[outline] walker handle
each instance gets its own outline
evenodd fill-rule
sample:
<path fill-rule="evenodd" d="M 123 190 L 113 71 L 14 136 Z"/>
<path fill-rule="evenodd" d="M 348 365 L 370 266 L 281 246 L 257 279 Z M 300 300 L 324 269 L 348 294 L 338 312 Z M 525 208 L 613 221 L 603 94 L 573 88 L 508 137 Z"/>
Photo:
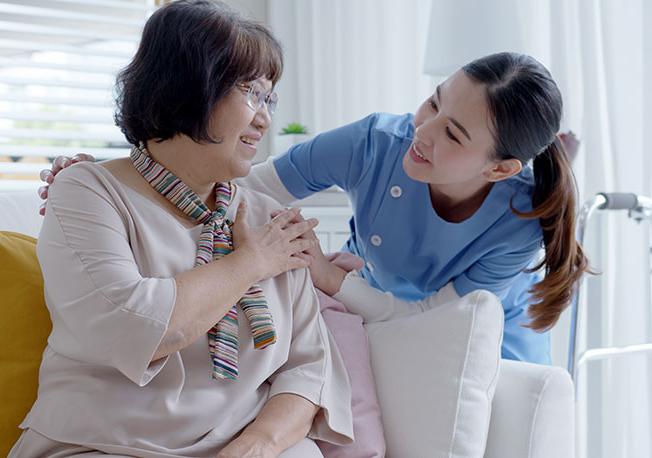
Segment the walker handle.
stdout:
<path fill-rule="evenodd" d="M 638 198 L 636 194 L 632 193 L 598 193 L 605 198 L 606 202 L 599 207 L 600 209 L 617 210 L 632 210 L 638 208 Z"/>

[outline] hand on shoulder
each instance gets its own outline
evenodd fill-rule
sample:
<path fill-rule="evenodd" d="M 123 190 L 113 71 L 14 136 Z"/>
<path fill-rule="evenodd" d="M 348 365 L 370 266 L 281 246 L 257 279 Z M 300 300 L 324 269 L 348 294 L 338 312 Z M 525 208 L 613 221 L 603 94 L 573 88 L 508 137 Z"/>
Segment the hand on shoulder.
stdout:
<path fill-rule="evenodd" d="M 79 153 L 71 157 L 67 156 L 60 156 L 56 157 L 52 164 L 52 169 L 45 169 L 40 172 L 40 180 L 46 183 L 46 184 L 38 189 L 37 192 L 40 198 L 47 201 L 49 187 L 54 181 L 57 174 L 62 170 L 78 162 L 87 162 L 85 161 L 95 162 L 95 158 L 91 155 L 86 153 Z M 43 216 L 45 213 L 46 201 L 39 207 L 39 214 Z"/>

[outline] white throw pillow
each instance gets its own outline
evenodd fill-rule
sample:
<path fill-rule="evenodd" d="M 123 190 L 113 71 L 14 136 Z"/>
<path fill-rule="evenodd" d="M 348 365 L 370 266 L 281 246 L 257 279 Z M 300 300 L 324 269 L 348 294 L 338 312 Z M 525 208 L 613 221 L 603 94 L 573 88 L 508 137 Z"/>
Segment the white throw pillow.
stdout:
<path fill-rule="evenodd" d="M 394 320 L 365 324 L 369 337 L 372 363 L 387 444 L 387 457 L 404 458 L 482 458 L 487 440 L 493 395 L 498 377 L 504 318 L 502 307 L 497 297 L 487 291 L 475 291 L 463 297 L 418 314 Z"/>

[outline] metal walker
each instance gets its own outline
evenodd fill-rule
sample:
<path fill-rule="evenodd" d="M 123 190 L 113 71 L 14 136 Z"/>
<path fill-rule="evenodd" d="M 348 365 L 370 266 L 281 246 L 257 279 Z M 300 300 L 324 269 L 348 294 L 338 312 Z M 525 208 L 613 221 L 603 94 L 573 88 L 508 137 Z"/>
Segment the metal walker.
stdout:
<path fill-rule="evenodd" d="M 575 386 L 576 414 L 578 403 L 578 378 L 582 367 L 591 361 L 605 360 L 625 355 L 640 353 L 652 352 L 652 342 L 632 345 L 592 348 L 578 351 L 578 331 L 586 318 L 581 312 L 579 306 L 580 288 L 578 287 L 573 296 L 571 303 L 571 320 L 567 367 Z M 629 218 L 637 222 L 652 221 L 652 198 L 631 193 L 598 193 L 593 198 L 586 201 L 580 211 L 577 222 L 577 240 L 583 244 L 586 227 L 592 215 L 598 210 L 627 210 Z"/>
<path fill-rule="evenodd" d="M 638 222 L 645 220 L 652 220 L 652 198 L 629 193 L 598 193 L 596 196 L 586 202 L 581 209 L 578 217 L 577 232 L 577 239 L 582 245 L 588 220 L 596 210 L 628 210 L 628 217 Z M 571 325 L 568 358 L 568 370 L 574 382 L 576 382 L 581 367 L 589 361 L 609 359 L 615 356 L 634 353 L 652 351 L 652 343 L 615 347 L 605 347 L 588 349 L 581 353 L 577 353 L 578 335 L 578 329 L 584 318 L 579 312 L 579 302 L 580 288 L 576 289 L 571 304 Z"/>

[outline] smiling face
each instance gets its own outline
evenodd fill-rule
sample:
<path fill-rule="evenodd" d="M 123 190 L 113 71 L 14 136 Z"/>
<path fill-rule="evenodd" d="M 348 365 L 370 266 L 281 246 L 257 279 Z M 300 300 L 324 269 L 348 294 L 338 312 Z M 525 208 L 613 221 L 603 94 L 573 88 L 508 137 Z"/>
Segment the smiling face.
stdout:
<path fill-rule="evenodd" d="M 414 141 L 405 155 L 403 161 L 404 170 L 412 179 L 436 186 L 459 185 L 481 185 L 494 180 L 490 172 L 497 165 L 491 158 L 494 142 L 491 130 L 491 122 L 483 85 L 474 82 L 460 70 L 443 82 L 432 95 L 418 108 L 414 118 L 415 130 Z"/>
<path fill-rule="evenodd" d="M 206 143 L 201 145 L 201 153 L 193 156 L 196 173 L 204 175 L 204 179 L 208 181 L 226 181 L 239 177 L 246 176 L 249 172 L 260 141 L 269 128 L 271 121 L 266 105 L 255 111 L 247 104 L 247 90 L 238 86 L 234 86 L 221 101 L 217 103 L 211 116 L 209 130 L 212 137 L 220 140 L 220 143 Z M 254 81 L 267 93 L 271 92 L 272 82 L 264 78 L 260 78 Z"/>

